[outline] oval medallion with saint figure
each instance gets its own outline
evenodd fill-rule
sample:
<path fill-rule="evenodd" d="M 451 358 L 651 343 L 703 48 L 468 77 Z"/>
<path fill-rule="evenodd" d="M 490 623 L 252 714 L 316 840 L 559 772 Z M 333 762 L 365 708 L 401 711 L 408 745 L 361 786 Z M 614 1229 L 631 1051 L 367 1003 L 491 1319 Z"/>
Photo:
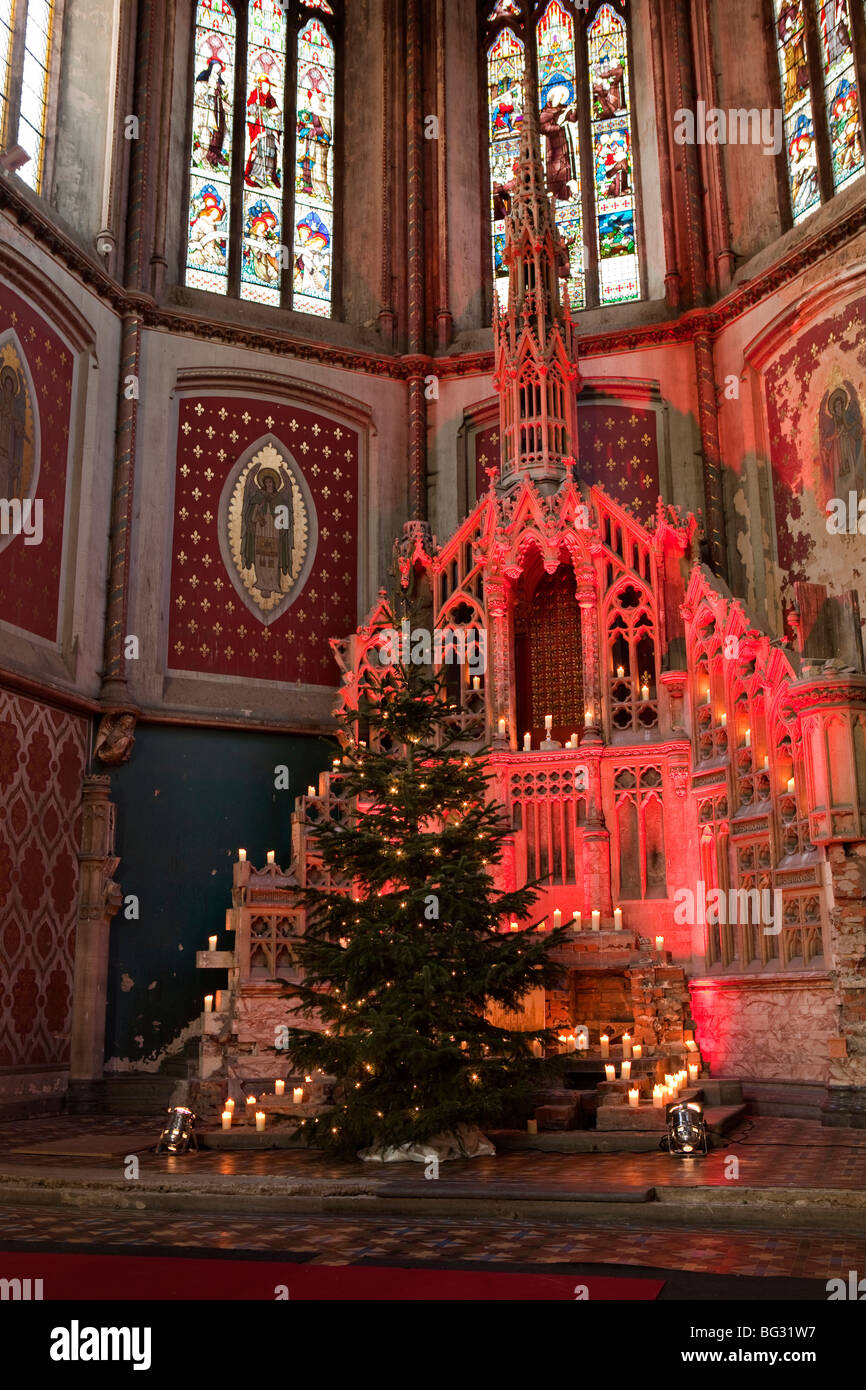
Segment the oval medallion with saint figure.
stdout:
<path fill-rule="evenodd" d="M 307 482 L 291 453 L 276 437 L 268 434 L 247 449 L 229 472 L 220 497 L 219 526 L 222 557 L 237 592 L 248 609 L 266 626 L 279 618 L 300 594 L 312 566 L 318 537 L 315 507 Z"/>

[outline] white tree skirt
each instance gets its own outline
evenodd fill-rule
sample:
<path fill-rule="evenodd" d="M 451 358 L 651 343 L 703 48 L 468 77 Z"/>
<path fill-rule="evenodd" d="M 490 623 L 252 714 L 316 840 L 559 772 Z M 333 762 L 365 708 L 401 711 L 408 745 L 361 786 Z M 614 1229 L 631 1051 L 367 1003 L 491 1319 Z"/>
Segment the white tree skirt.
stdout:
<path fill-rule="evenodd" d="M 407 1143 L 397 1146 L 376 1146 L 358 1151 L 358 1157 L 365 1161 L 378 1162 L 425 1162 L 432 1158 L 442 1161 L 495 1155 L 495 1147 L 478 1126 L 460 1125 L 455 1129 L 433 1136 L 423 1142 Z"/>

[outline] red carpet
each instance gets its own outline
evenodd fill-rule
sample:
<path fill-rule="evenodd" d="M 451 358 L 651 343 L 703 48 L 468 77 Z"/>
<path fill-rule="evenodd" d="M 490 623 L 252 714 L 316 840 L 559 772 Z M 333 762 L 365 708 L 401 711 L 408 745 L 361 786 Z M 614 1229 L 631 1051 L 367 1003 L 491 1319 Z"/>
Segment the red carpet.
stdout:
<path fill-rule="evenodd" d="M 9 1251 L 0 1253 L 0 1278 L 42 1279 L 44 1301 L 113 1300 L 274 1300 L 277 1286 L 287 1286 L 290 1301 L 328 1301 L 363 1300 L 386 1301 L 421 1300 L 574 1301 L 576 1286 L 587 1288 L 590 1301 L 654 1300 L 662 1289 L 664 1280 L 516 1272 L 388 1268 L 373 1266 L 326 1266 L 273 1261 L 93 1255 Z"/>

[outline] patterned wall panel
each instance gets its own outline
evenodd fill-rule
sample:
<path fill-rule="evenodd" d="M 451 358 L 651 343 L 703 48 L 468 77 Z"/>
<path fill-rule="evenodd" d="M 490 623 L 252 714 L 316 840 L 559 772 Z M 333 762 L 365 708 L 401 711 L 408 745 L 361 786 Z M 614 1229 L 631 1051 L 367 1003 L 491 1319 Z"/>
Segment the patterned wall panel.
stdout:
<path fill-rule="evenodd" d="M 597 484 L 617 501 L 630 507 L 636 517 L 645 525 L 653 519 L 660 489 L 657 438 L 657 417 L 655 411 L 611 401 L 578 403 L 578 423 L 581 478 L 588 484 Z M 499 428 L 497 424 L 479 431 L 475 437 L 476 499 L 487 489 L 488 483 L 485 468 L 499 465 L 501 458 Z"/>
<path fill-rule="evenodd" d="M 327 641 L 355 628 L 358 518 L 358 432 L 318 414 L 281 403 L 250 399 L 203 397 L 180 401 L 168 662 L 170 670 L 335 685 L 338 675 Z"/>
<path fill-rule="evenodd" d="M 0 536 L 0 619 L 48 640 L 55 640 L 57 631 L 73 369 L 73 358 L 46 320 L 5 284 L 0 283 L 0 498 L 42 501 L 43 533 L 40 544 L 27 544 L 24 535 Z"/>
<path fill-rule="evenodd" d="M 86 755 L 87 720 L 0 690 L 0 1068 L 34 1064 L 64 1065 L 68 1060 L 71 996 L 78 889 L 78 850 L 81 786 Z"/>
<path fill-rule="evenodd" d="M 585 482 L 600 486 L 621 505 L 626 505 L 644 525 L 653 519 L 660 490 L 656 423 L 657 417 L 654 411 L 612 401 L 585 403 L 578 401 L 580 473 Z"/>

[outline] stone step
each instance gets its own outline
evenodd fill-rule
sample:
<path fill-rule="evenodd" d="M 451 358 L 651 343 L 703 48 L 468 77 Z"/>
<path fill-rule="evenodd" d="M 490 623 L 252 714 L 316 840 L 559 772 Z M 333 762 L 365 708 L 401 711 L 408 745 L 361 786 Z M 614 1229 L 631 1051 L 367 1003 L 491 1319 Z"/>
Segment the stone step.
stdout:
<path fill-rule="evenodd" d="M 736 1078 L 710 1076 L 700 1078 L 700 1085 L 704 1095 L 705 1102 L 709 1105 L 729 1105 L 740 1104 L 744 1100 L 741 1080 Z"/>
<path fill-rule="evenodd" d="M 165 1113 L 178 1082 L 176 1078 L 155 1073 L 128 1073 L 109 1076 L 100 1081 L 69 1089 L 66 1108 L 67 1113 L 158 1117 Z"/>

